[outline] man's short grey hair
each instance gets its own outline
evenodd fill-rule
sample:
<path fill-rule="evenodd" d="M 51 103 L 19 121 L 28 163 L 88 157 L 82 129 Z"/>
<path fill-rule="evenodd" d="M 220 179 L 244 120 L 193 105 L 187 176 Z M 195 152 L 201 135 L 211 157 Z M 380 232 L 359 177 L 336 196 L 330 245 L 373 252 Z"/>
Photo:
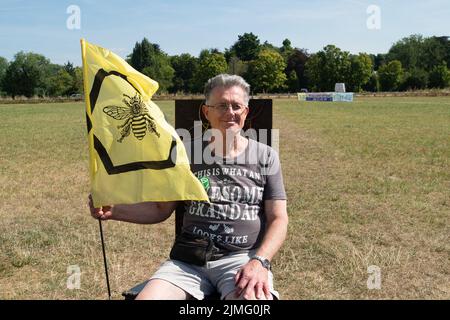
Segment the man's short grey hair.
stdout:
<path fill-rule="evenodd" d="M 250 98 L 250 86 L 242 77 L 237 75 L 223 74 L 218 75 L 209 79 L 205 85 L 205 88 L 204 92 L 206 100 L 206 104 L 208 105 L 211 94 L 214 89 L 218 87 L 225 88 L 229 88 L 235 86 L 242 88 L 245 94 L 244 98 L 247 106 Z"/>

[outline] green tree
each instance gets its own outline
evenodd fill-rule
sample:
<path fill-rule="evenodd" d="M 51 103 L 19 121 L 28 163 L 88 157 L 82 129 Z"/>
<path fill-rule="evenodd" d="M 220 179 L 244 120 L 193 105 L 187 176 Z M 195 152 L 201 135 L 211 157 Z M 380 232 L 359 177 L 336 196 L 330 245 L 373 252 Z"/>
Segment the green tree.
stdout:
<path fill-rule="evenodd" d="M 237 56 L 240 60 L 245 61 L 250 61 L 256 59 L 260 50 L 260 41 L 257 36 L 252 33 L 246 33 L 238 36 L 238 41 L 233 44 L 230 50 L 234 53 L 233 55 Z"/>
<path fill-rule="evenodd" d="M 69 95 L 73 86 L 73 78 L 65 68 L 60 68 L 60 70 L 54 75 L 49 78 L 49 84 L 47 93 L 51 96 L 64 96 Z"/>
<path fill-rule="evenodd" d="M 234 57 L 236 57 L 236 55 L 235 51 L 231 48 L 225 48 L 224 52 L 224 56 L 226 60 L 227 63 L 229 63 L 231 58 Z"/>
<path fill-rule="evenodd" d="M 300 90 L 299 83 L 296 72 L 293 70 L 288 74 L 286 76 L 287 78 L 286 83 L 286 87 L 287 91 L 292 93 L 299 92 Z"/>
<path fill-rule="evenodd" d="M 187 54 L 176 55 L 171 57 L 170 60 L 172 67 L 174 70 L 174 75 L 172 87 L 170 89 L 171 92 L 182 92 L 187 93 L 192 91 L 194 79 L 194 75 L 198 66 L 198 59 L 186 53 Z"/>
<path fill-rule="evenodd" d="M 285 39 L 284 41 L 283 39 L 282 45 L 280 48 L 280 52 L 283 57 L 284 57 L 286 62 L 287 62 L 288 57 L 291 55 L 294 49 L 291 44 L 291 42 L 289 39 Z"/>
<path fill-rule="evenodd" d="M 450 53 L 450 48 L 449 41 L 445 42 L 441 41 L 441 38 L 435 37 L 428 37 L 430 38 L 425 38 L 421 49 L 422 49 L 420 60 L 419 68 L 429 72 L 436 66 L 440 65 L 442 61 L 448 60 L 448 56 Z"/>
<path fill-rule="evenodd" d="M 422 69 L 416 68 L 409 71 L 405 72 L 404 73 L 402 83 L 401 83 L 399 88 L 401 91 L 408 90 L 424 89 L 427 87 L 428 83 L 428 73 L 424 70 Z"/>
<path fill-rule="evenodd" d="M 327 45 L 324 49 L 318 52 L 311 57 L 306 64 L 306 74 L 313 90 L 324 91 L 334 91 L 335 83 L 340 82 L 345 82 L 350 73 L 351 67 L 351 63 L 349 53 L 340 49 L 333 45 Z"/>
<path fill-rule="evenodd" d="M 450 67 L 450 36 L 442 36 L 438 37 L 433 37 L 435 40 L 439 42 L 444 49 L 445 53 L 445 57 L 444 61 L 446 62 L 447 67 Z M 440 63 L 436 64 L 439 65 L 439 64 Z"/>
<path fill-rule="evenodd" d="M 195 80 L 194 83 L 194 88 L 193 88 L 195 92 L 202 92 L 205 84 L 207 80 L 219 74 L 227 72 L 228 67 L 224 55 L 210 50 L 202 50 L 199 56 L 199 62 L 198 67 L 194 75 Z"/>
<path fill-rule="evenodd" d="M 72 92 L 71 90 L 70 94 L 76 93 L 80 93 L 80 94 L 84 92 L 83 83 L 83 75 L 82 68 L 80 67 L 75 67 L 75 69 L 73 79 Z"/>
<path fill-rule="evenodd" d="M 172 82 L 175 72 L 171 65 L 170 66 L 169 57 L 161 55 L 154 59 L 154 64 L 146 67 L 142 70 L 142 73 L 148 76 L 158 82 L 159 86 L 159 92 L 167 92 L 174 82 Z"/>
<path fill-rule="evenodd" d="M 49 60 L 40 54 L 30 53 L 26 53 L 21 51 L 16 54 L 13 61 L 9 65 L 5 73 L 5 79 L 3 89 L 14 98 L 16 95 L 23 95 L 30 97 L 39 92 L 44 92 L 45 94 L 46 88 L 45 77 L 48 72 L 48 68 L 50 64 Z"/>
<path fill-rule="evenodd" d="M 432 70 L 429 75 L 429 86 L 432 88 L 445 88 L 449 86 L 450 84 L 450 73 L 447 67 L 447 65 L 445 61 L 444 61 L 439 65 L 435 66 Z"/>
<path fill-rule="evenodd" d="M 150 66 L 155 65 L 155 60 L 162 52 L 160 49 L 159 45 L 151 43 L 146 37 L 140 43 L 136 42 L 132 52 L 128 57 L 127 61 L 138 71 L 142 71 L 146 67 Z"/>
<path fill-rule="evenodd" d="M 387 54 L 378 54 L 376 55 L 371 55 L 373 63 L 374 69 L 374 70 L 378 70 L 380 66 L 387 63 Z"/>
<path fill-rule="evenodd" d="M 425 38 L 421 35 L 411 35 L 396 42 L 390 49 L 387 55 L 387 61 L 398 60 L 402 63 L 402 67 L 407 71 L 417 74 L 421 72 L 416 70 L 422 69 L 428 72 L 432 70 L 432 68 L 441 63 L 441 61 L 448 61 L 450 54 L 450 45 L 448 40 L 443 37 L 431 37 Z"/>
<path fill-rule="evenodd" d="M 58 74 L 61 70 L 64 70 L 64 66 L 59 65 L 57 64 L 49 63 L 43 70 L 42 78 L 42 82 L 35 90 L 35 95 L 42 96 L 50 95 L 54 95 L 54 93 L 50 92 L 54 86 L 54 82 Z"/>
<path fill-rule="evenodd" d="M 8 67 L 8 62 L 5 58 L 1 57 L 0 58 L 0 96 L 2 93 L 3 89 L 3 85 L 4 77 L 6 73 L 6 71 Z"/>
<path fill-rule="evenodd" d="M 71 62 L 69 61 L 66 63 L 65 63 L 63 67 L 66 72 L 72 76 L 76 75 L 75 74 L 75 68 Z"/>
<path fill-rule="evenodd" d="M 241 61 L 238 57 L 234 56 L 233 56 L 229 59 L 228 64 L 228 74 L 233 74 L 243 76 L 247 72 L 248 68 L 248 62 Z"/>
<path fill-rule="evenodd" d="M 399 89 L 399 85 L 401 82 L 403 74 L 403 71 L 401 62 L 397 60 L 393 60 L 387 64 L 383 65 L 379 68 L 378 73 L 381 91 L 394 91 Z"/>
<path fill-rule="evenodd" d="M 290 40 L 286 38 L 286 39 L 283 40 L 282 45 L 280 48 L 276 48 L 276 52 L 277 50 L 282 56 L 286 64 L 287 65 L 285 70 L 284 70 L 287 80 L 285 88 L 284 86 L 284 91 L 289 92 L 296 92 L 300 90 L 299 85 L 298 77 L 293 68 L 290 68 L 289 63 L 289 58 L 292 54 L 294 50 L 294 48 L 293 48 Z"/>
<path fill-rule="evenodd" d="M 259 52 L 263 50 L 269 50 L 274 51 L 280 53 L 280 48 L 275 46 L 267 41 L 265 41 L 260 47 L 260 48 Z"/>
<path fill-rule="evenodd" d="M 422 49 L 424 40 L 421 35 L 411 35 L 400 40 L 393 44 L 389 51 L 387 55 L 387 60 L 390 61 L 397 60 L 401 62 L 402 67 L 406 70 L 412 69 L 420 66 L 420 62 L 422 53 Z"/>
<path fill-rule="evenodd" d="M 287 66 L 285 70 L 286 75 L 291 79 L 288 84 L 290 92 L 295 92 L 300 91 L 297 89 L 306 88 L 308 85 L 308 80 L 305 74 L 305 69 L 306 63 L 309 59 L 309 55 L 305 49 L 299 49 L 295 48 L 287 58 Z M 296 74 L 297 83 L 296 85 L 291 74 L 293 70 Z"/>
<path fill-rule="evenodd" d="M 246 73 L 246 77 L 252 87 L 254 92 L 270 92 L 270 91 L 284 88 L 287 78 L 284 72 L 286 68 L 286 64 L 282 56 L 278 52 L 271 50 L 264 50 L 259 53 L 257 58 L 249 63 L 248 73 Z"/>
<path fill-rule="evenodd" d="M 78 93 L 82 93 L 83 91 L 83 80 L 82 69 L 79 67 L 74 67 L 72 63 L 69 61 L 63 65 L 63 68 L 71 77 L 72 78 L 70 87 L 65 90 L 62 94 L 64 95 L 68 95 Z"/>
<path fill-rule="evenodd" d="M 132 52 L 128 57 L 127 61 L 137 70 L 145 74 L 159 83 L 159 92 L 166 92 L 172 86 L 172 82 L 175 72 L 170 63 L 169 56 L 160 49 L 159 45 L 149 42 L 147 38 L 144 38 L 141 42 L 137 42 Z"/>
<path fill-rule="evenodd" d="M 380 87 L 378 75 L 376 71 L 373 71 L 368 81 L 362 87 L 363 90 L 372 92 L 376 92 L 380 91 Z"/>
<path fill-rule="evenodd" d="M 347 77 L 347 87 L 349 91 L 360 92 L 362 88 L 362 86 L 368 82 L 372 74 L 373 66 L 371 57 L 367 54 L 361 53 L 357 55 L 350 55 L 350 69 L 349 73 Z"/>
<path fill-rule="evenodd" d="M 305 66 L 305 75 L 307 76 L 308 80 L 308 88 L 313 91 L 319 91 L 324 85 L 322 84 L 323 80 L 322 79 L 323 77 L 321 69 L 322 66 L 321 61 L 321 57 L 316 53 L 317 54 L 312 54 L 308 60 Z"/>

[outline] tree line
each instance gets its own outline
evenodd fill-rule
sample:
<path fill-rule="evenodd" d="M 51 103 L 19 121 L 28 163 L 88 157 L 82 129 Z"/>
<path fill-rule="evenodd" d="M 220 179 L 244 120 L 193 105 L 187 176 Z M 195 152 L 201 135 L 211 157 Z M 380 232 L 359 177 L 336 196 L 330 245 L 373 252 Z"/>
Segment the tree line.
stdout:
<path fill-rule="evenodd" d="M 43 97 L 48 96 L 66 96 L 83 92 L 83 86 L 82 69 L 79 67 L 74 67 L 72 63 L 68 62 L 63 65 L 53 64 L 44 55 L 33 53 L 27 53 L 22 51 L 17 53 L 9 64 L 5 58 L 0 57 L 0 95 L 4 96 L 7 95 L 14 98 L 17 96 L 24 96 L 28 97 L 37 96 Z"/>
<path fill-rule="evenodd" d="M 164 52 L 157 43 L 152 43 L 146 38 L 136 43 L 131 53 L 126 59 L 134 68 L 159 82 L 160 88 L 159 93 L 202 93 L 204 84 L 209 78 L 220 73 L 227 73 L 241 75 L 250 83 L 253 93 L 273 93 L 298 92 L 303 89 L 311 91 L 333 91 L 335 83 L 344 82 L 348 91 L 358 92 L 365 91 L 399 91 L 432 88 L 447 88 L 450 84 L 450 37 L 424 37 L 420 35 L 412 35 L 395 42 L 386 54 L 352 54 L 333 45 L 328 45 L 318 52 L 310 54 L 306 49 L 293 47 L 290 39 L 285 39 L 279 47 L 267 42 L 262 43 L 256 34 L 244 32 L 230 48 L 226 48 L 223 52 L 217 49 L 203 49 L 197 58 L 187 53 L 171 56 Z M 0 56 L 0 95 L 17 96 L 65 96 L 82 93 L 82 70 L 69 62 L 63 65 L 52 64 L 44 55 L 20 51 L 11 62 Z"/>

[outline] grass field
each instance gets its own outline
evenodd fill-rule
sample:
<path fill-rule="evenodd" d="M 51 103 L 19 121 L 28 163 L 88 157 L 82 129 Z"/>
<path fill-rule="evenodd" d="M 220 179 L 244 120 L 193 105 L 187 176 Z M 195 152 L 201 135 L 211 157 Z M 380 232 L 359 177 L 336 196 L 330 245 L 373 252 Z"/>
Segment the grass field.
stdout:
<path fill-rule="evenodd" d="M 353 103 L 302 103 L 292 100 L 278 100 L 274 102 L 274 128 L 280 128 L 280 154 L 288 197 L 288 209 L 290 220 L 288 238 L 274 261 L 274 271 L 277 288 L 284 299 L 450 299 L 450 99 L 445 97 L 399 98 L 359 98 Z M 85 116 L 83 104 L 0 105 L 0 299 L 106 299 L 106 290 L 97 222 L 90 217 L 87 206 L 89 188 Z M 168 255 L 173 238 L 174 231 L 172 218 L 162 224 L 146 226 L 117 222 L 105 222 L 104 227 L 113 297 L 119 300 L 121 292 L 148 277 Z M 67 288 L 68 268 L 75 265 L 81 269 L 81 287 L 72 291 Z M 381 288 L 372 290 L 367 287 L 368 269 L 372 265 L 379 266 L 381 273 Z M 173 124 L 173 101 L 160 101 L 159 105 Z"/>

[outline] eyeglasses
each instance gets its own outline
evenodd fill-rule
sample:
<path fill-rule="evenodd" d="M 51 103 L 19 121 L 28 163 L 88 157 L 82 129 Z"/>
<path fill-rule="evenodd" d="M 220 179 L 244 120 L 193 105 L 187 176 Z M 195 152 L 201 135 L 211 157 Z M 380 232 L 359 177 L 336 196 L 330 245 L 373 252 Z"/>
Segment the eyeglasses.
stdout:
<path fill-rule="evenodd" d="M 242 105 L 238 104 L 230 104 L 220 103 L 222 104 L 214 105 L 205 105 L 208 107 L 213 108 L 218 112 L 221 114 L 224 114 L 228 109 L 231 105 L 231 108 L 234 114 L 239 115 L 241 115 L 247 107 L 247 106 Z"/>

